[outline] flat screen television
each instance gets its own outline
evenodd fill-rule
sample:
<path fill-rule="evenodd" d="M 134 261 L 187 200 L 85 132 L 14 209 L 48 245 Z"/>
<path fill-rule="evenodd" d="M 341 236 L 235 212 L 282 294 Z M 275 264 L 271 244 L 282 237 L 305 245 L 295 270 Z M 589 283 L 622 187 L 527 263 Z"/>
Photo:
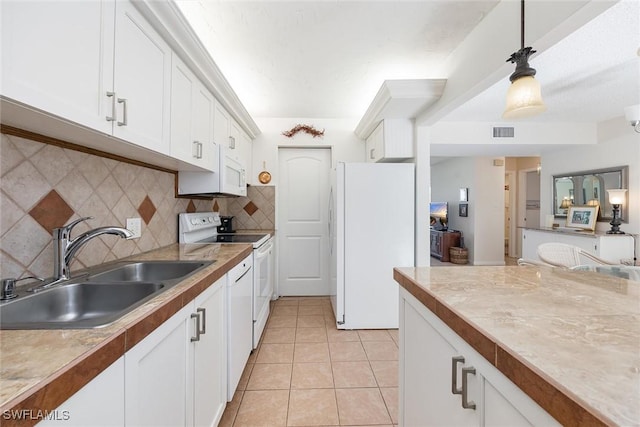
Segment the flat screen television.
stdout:
<path fill-rule="evenodd" d="M 431 228 L 438 230 L 446 230 L 448 222 L 448 202 L 430 202 L 430 224 Z"/>

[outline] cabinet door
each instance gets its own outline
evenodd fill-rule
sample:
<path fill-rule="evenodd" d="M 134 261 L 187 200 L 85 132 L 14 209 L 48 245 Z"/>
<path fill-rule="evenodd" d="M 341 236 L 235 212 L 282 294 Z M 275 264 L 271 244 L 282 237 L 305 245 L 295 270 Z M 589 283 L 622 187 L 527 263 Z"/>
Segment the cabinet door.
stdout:
<path fill-rule="evenodd" d="M 125 407 L 126 425 L 137 426 L 177 426 L 190 425 L 193 421 L 192 401 L 193 391 L 189 384 L 187 370 L 191 363 L 189 359 L 190 350 L 191 326 L 192 322 L 190 316 L 193 311 L 193 304 L 189 304 L 165 322 L 125 354 Z"/>
<path fill-rule="evenodd" d="M 193 95 L 193 87 L 195 84 L 195 77 L 186 66 L 174 54 L 172 58 L 171 87 L 171 148 L 170 150 L 171 156 L 190 163 L 196 160 L 198 151 L 193 137 L 192 132 L 194 118 L 192 109 L 194 104 Z"/>
<path fill-rule="evenodd" d="M 219 102 L 215 102 L 214 123 L 214 142 L 218 144 L 218 146 L 223 147 L 229 148 L 230 124 L 230 116 L 224 108 Z"/>
<path fill-rule="evenodd" d="M 105 95 L 113 86 L 113 52 L 115 3 L 111 1 L 6 1 L 2 3 L 1 24 L 1 49 L 2 53 L 1 86 L 2 95 L 25 104 L 106 133 L 111 133 L 111 123 L 105 119 L 111 112 L 111 104 Z"/>
<path fill-rule="evenodd" d="M 228 156 L 239 162 L 244 165 L 243 159 L 241 157 L 242 150 L 241 145 L 241 137 L 242 131 L 240 127 L 235 120 L 231 118 L 230 121 L 230 133 L 229 144 L 227 152 L 227 156 Z"/>
<path fill-rule="evenodd" d="M 383 122 L 381 122 L 374 130 L 371 134 L 366 140 L 366 162 L 376 162 L 382 158 L 383 154 Z"/>
<path fill-rule="evenodd" d="M 252 163 L 253 162 L 252 155 L 252 145 L 251 138 L 242 130 L 240 130 L 240 151 L 239 155 L 241 163 L 244 165 L 246 175 L 251 182 L 248 182 L 250 185 L 253 180 L 254 176 L 252 170 L 253 170 Z"/>
<path fill-rule="evenodd" d="M 401 300 L 403 307 L 404 330 L 400 332 L 404 336 L 403 343 L 404 368 L 402 372 L 401 386 L 403 387 L 404 405 L 403 417 L 405 426 L 471 426 L 480 424 L 477 410 L 462 408 L 460 394 L 452 394 L 452 358 L 459 355 L 455 348 L 437 332 L 411 304 Z M 469 399 L 478 402 L 478 382 L 474 375 L 469 375 Z M 460 383 L 462 363 L 457 365 L 458 387 Z"/>
<path fill-rule="evenodd" d="M 195 300 L 196 312 L 201 314 L 204 331 L 200 336 L 200 340 L 193 343 L 194 353 L 194 426 L 216 426 L 220 420 L 226 405 L 226 374 L 225 317 L 225 295 L 226 275 L 212 285 Z"/>
<path fill-rule="evenodd" d="M 214 128 L 213 124 L 215 103 L 213 95 L 198 81 L 195 82 L 193 96 L 193 139 L 200 144 L 200 155 L 197 164 L 207 170 L 212 171 L 218 171 L 218 166 L 217 164 L 218 156 L 217 146 L 214 141 Z"/>
<path fill-rule="evenodd" d="M 121 357 L 58 407 L 52 414 L 53 419 L 44 420 L 36 425 L 40 427 L 51 426 L 82 426 L 87 427 L 110 426 L 123 426 L 125 421 L 124 408 L 124 357 Z"/>
<path fill-rule="evenodd" d="M 169 47 L 130 2 L 120 1 L 116 4 L 115 54 L 114 65 L 114 87 L 117 115 L 112 135 L 163 154 L 170 154 L 170 99 L 171 77 L 171 51 Z"/>
<path fill-rule="evenodd" d="M 213 163 L 218 157 L 214 151 L 217 147 L 213 143 L 214 98 L 180 59 L 174 53 L 172 57 L 171 90 L 171 156 L 210 171 L 214 171 L 219 168 Z"/>

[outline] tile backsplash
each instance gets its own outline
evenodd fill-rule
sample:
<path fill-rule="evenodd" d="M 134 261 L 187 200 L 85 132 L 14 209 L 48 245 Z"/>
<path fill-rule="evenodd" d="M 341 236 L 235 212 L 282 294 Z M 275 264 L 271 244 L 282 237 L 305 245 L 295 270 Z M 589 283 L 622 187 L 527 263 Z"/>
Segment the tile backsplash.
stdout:
<path fill-rule="evenodd" d="M 29 276 L 48 277 L 52 275 L 53 261 L 52 230 L 81 217 L 90 216 L 95 217 L 74 227 L 73 237 L 92 228 L 109 225 L 124 226 L 127 218 L 142 217 L 142 234 L 139 239 L 127 240 L 111 235 L 100 236 L 87 244 L 79 251 L 72 265 L 72 270 L 94 265 L 154 249 L 177 242 L 177 213 L 217 210 L 225 214 L 232 198 L 219 198 L 212 200 L 174 198 L 174 174 L 50 145 L 11 135 L 1 134 L 0 154 L 0 278 Z"/>

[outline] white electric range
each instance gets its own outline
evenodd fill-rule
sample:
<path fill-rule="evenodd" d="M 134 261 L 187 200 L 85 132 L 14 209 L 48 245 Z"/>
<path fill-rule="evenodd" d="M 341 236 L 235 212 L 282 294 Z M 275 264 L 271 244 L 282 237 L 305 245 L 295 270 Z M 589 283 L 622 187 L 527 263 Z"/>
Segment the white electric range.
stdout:
<path fill-rule="evenodd" d="M 228 280 L 227 289 L 227 326 L 229 377 L 228 386 L 229 400 L 232 397 L 251 349 L 256 349 L 267 322 L 270 303 L 274 290 L 272 280 L 273 258 L 273 240 L 270 233 L 217 233 L 217 227 L 221 224 L 219 212 L 201 212 L 199 213 L 179 213 L 179 243 L 196 244 L 226 244 L 249 243 L 253 245 L 252 266 L 245 265 L 243 271 Z M 244 286 L 242 279 L 250 268 L 252 272 L 252 282 Z M 236 267 L 230 273 L 236 274 Z"/>

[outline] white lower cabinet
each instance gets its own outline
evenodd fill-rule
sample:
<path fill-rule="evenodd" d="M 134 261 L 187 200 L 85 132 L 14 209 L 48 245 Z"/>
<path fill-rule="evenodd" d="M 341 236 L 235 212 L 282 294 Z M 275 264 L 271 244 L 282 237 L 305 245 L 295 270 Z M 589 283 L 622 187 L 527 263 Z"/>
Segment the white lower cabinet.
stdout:
<path fill-rule="evenodd" d="M 37 426 L 91 427 L 116 426 L 190 426 L 207 427 L 216 426 L 220 421 L 226 406 L 227 377 L 226 342 L 226 274 L 161 325 L 56 409 L 42 414 L 33 413 L 32 416 L 46 417 Z"/>
<path fill-rule="evenodd" d="M 456 334 L 429 310 L 405 290 L 401 288 L 400 307 L 400 426 L 528 426 L 533 425 L 560 426 L 558 422 Z"/>
<path fill-rule="evenodd" d="M 589 253 L 612 263 L 619 264 L 624 260 L 632 260 L 634 256 L 634 237 L 630 235 L 597 234 L 550 230 L 522 229 L 522 259 L 540 260 L 537 254 L 537 249 L 540 244 L 550 242 L 567 244 L 579 247 Z M 584 264 L 594 264 L 590 260 L 583 258 Z"/>
<path fill-rule="evenodd" d="M 70 427 L 75 426 L 79 427 L 96 426 L 124 426 L 125 415 L 123 390 L 124 386 L 124 355 L 116 361 L 63 403 L 56 409 L 45 415 L 45 419 L 37 424 L 39 427 L 58 426 Z"/>
<path fill-rule="evenodd" d="M 212 285 L 192 302 L 188 304 L 125 354 L 125 424 L 133 426 L 214 426 L 220 420 L 226 404 L 226 366 L 224 340 L 224 308 L 225 276 Z"/>
<path fill-rule="evenodd" d="M 202 333 L 199 341 L 195 341 L 192 346 L 193 351 L 194 421 L 194 426 L 216 426 L 221 419 L 227 403 L 226 394 L 227 389 L 226 330 L 225 320 L 226 316 L 226 276 L 224 276 L 195 299 L 195 306 L 196 312 L 201 314 Z"/>

